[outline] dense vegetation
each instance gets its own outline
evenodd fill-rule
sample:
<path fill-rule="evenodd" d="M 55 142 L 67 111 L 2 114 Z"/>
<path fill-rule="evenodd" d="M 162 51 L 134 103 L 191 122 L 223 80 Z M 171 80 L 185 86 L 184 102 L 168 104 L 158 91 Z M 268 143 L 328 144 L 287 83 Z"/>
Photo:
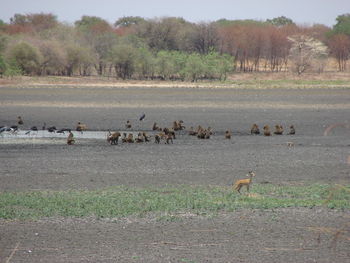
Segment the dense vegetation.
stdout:
<path fill-rule="evenodd" d="M 319 24 L 311 26 L 298 26 L 290 19 L 283 16 L 265 21 L 245 20 L 229 20 L 223 19 L 209 23 L 191 23 L 181 18 L 169 17 L 153 19 L 145 19 L 141 17 L 125 17 L 118 19 L 112 26 L 102 18 L 91 16 L 84 16 L 73 25 L 69 25 L 59 22 L 54 14 L 39 14 L 15 14 L 8 24 L 0 20 L 0 75 L 10 76 L 19 74 L 32 75 L 57 75 L 68 76 L 77 75 L 86 76 L 90 75 L 111 76 L 123 79 L 168 79 L 196 81 L 200 79 L 217 79 L 224 80 L 230 72 L 265 71 L 292 71 L 301 74 L 308 71 L 323 72 L 328 57 L 334 58 L 337 63 L 337 70 L 345 72 L 350 53 L 350 14 L 337 16 L 337 23 L 331 28 Z"/>

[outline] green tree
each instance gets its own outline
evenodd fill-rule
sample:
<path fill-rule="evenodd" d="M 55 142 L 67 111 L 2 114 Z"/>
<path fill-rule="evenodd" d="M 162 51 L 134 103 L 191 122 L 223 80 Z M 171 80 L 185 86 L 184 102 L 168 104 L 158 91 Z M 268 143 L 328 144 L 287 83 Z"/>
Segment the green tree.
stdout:
<path fill-rule="evenodd" d="M 279 16 L 281 17 L 277 17 L 272 19 L 267 19 L 266 22 L 275 26 L 280 27 L 287 25 L 295 25 L 295 24 L 292 19 L 288 18 L 284 16 Z"/>
<path fill-rule="evenodd" d="M 191 81 L 194 82 L 196 81 L 204 75 L 204 67 L 202 59 L 199 53 L 193 53 L 189 55 L 187 61 L 186 60 L 185 73 L 186 79 Z"/>
<path fill-rule="evenodd" d="M 333 32 L 336 34 L 344 34 L 350 36 L 350 13 L 346 14 L 340 15 L 336 18 L 337 23 L 335 24 L 333 28 Z"/>
<path fill-rule="evenodd" d="M 123 17 L 118 19 L 114 24 L 115 27 L 129 27 L 134 25 L 138 25 L 146 21 L 145 20 L 145 19 L 141 17 L 137 16 L 125 16 Z"/>
<path fill-rule="evenodd" d="M 136 66 L 137 56 L 138 52 L 136 48 L 130 45 L 124 44 L 120 44 L 113 46 L 113 47 L 110 54 L 110 59 L 115 69 L 117 79 L 118 78 L 126 79 L 130 79 L 134 73 L 136 68 Z"/>
<path fill-rule="evenodd" d="M 32 45 L 26 42 L 19 42 L 12 47 L 9 52 L 8 59 L 10 61 L 14 61 L 17 66 L 18 64 L 18 66 L 24 74 L 32 75 L 39 74 L 42 57 L 42 56 L 38 49 Z"/>

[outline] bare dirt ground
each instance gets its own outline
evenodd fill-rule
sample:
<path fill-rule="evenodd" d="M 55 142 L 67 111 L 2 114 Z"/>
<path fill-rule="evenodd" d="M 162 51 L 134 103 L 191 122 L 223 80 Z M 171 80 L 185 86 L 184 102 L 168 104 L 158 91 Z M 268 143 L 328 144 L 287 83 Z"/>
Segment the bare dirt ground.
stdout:
<path fill-rule="evenodd" d="M 129 118 L 133 125 L 133 131 L 145 130 L 151 134 L 151 127 L 155 121 L 162 127 L 169 126 L 175 120 L 183 120 L 187 127 L 200 125 L 213 128 L 215 132 L 210 140 L 200 140 L 180 132 L 173 145 L 151 143 L 110 145 L 105 140 L 93 139 L 81 139 L 72 147 L 67 147 L 64 139 L 42 140 L 36 136 L 10 141 L 0 137 L 0 191 L 96 189 L 117 185 L 135 186 L 140 187 L 190 184 L 227 186 L 250 170 L 256 171 L 256 183 L 292 184 L 329 183 L 349 184 L 350 172 L 350 119 L 350 87 L 326 88 L 255 89 L 249 88 L 174 87 L 164 86 L 160 89 L 138 85 L 94 85 L 81 86 L 77 83 L 62 86 L 52 85 L 15 85 L 11 83 L 0 86 L 0 126 L 15 124 L 18 114 L 24 118 L 24 129 L 42 125 L 74 128 L 78 121 L 85 123 L 91 131 L 125 130 L 124 124 Z M 221 213 L 211 217 L 186 214 L 177 215 L 175 220 L 159 220 L 160 215 L 148 215 L 144 218 L 130 218 L 97 220 L 93 218 L 76 219 L 52 218 L 33 221 L 16 221 L 0 220 L 0 262 L 350 262 L 349 241 L 341 235 L 335 236 L 335 231 L 350 221 L 350 211 L 335 211 L 324 208 L 302 209 L 290 208 L 264 211 L 256 210 L 243 210 L 232 213 Z M 288 130 L 289 124 L 294 124 L 298 133 L 294 136 L 250 136 L 249 131 L 252 123 L 256 123 L 261 127 L 266 124 L 273 126 L 280 123 Z M 223 134 L 226 129 L 233 130 L 233 139 L 225 140 Z M 338 123 L 344 126 L 336 126 L 324 137 L 325 128 Z M 142 112 L 147 116 L 141 123 L 138 119 Z M 295 147 L 287 147 L 287 142 L 293 142 Z"/>

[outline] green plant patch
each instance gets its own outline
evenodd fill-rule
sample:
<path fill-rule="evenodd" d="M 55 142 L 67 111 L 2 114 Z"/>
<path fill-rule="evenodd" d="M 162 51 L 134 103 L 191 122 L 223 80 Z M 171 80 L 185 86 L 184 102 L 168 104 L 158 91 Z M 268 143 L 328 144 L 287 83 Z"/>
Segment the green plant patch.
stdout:
<path fill-rule="evenodd" d="M 9 219 L 33 219 L 58 216 L 67 217 L 83 217 L 94 216 L 101 218 L 125 217 L 131 215 L 141 215 L 151 212 L 159 212 L 168 214 L 180 212 L 188 212 L 198 214 L 210 214 L 222 211 L 233 211 L 239 209 L 266 209 L 290 207 L 315 207 L 323 206 L 336 209 L 350 209 L 350 186 L 315 184 L 304 186 L 280 186 L 267 184 L 254 184 L 249 194 L 243 191 L 241 195 L 229 188 L 216 186 L 188 186 L 184 185 L 172 187 L 147 188 L 114 187 L 106 189 L 91 191 L 44 191 L 22 192 L 6 192 L 0 193 L 0 218 Z M 168 220 L 175 220 L 173 217 Z"/>

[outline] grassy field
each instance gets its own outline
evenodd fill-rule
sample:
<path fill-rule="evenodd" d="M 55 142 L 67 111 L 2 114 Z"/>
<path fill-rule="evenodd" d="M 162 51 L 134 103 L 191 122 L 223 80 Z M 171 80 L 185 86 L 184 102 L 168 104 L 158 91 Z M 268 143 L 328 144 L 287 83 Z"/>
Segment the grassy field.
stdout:
<path fill-rule="evenodd" d="M 255 184 L 251 193 L 239 194 L 226 187 L 189 186 L 154 188 L 139 188 L 117 187 L 102 190 L 90 191 L 42 191 L 20 192 L 4 192 L 0 194 L 0 218 L 9 219 L 34 219 L 59 216 L 68 217 L 79 217 L 94 216 L 101 218 L 125 217 L 131 215 L 142 215 L 149 212 L 158 212 L 168 214 L 180 212 L 187 212 L 204 215 L 211 214 L 221 211 L 232 211 L 243 208 L 260 209 L 267 209 L 291 207 L 314 207 L 324 206 L 337 209 L 350 209 L 350 186 L 315 184 L 304 186 L 281 186 L 266 184 Z"/>

